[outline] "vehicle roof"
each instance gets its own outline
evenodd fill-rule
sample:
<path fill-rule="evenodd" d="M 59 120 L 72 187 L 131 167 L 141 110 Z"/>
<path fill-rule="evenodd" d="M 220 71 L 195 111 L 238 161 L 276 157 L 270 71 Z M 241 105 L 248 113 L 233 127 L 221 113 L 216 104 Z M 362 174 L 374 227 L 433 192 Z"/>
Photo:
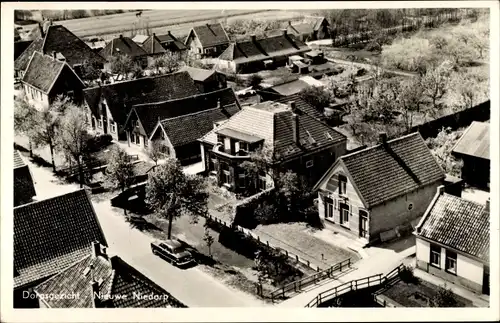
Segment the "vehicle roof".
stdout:
<path fill-rule="evenodd" d="M 179 241 L 170 239 L 171 240 L 163 240 L 159 242 L 162 243 L 163 243 L 168 246 L 172 248 L 177 248 L 182 246 L 182 245 Z"/>

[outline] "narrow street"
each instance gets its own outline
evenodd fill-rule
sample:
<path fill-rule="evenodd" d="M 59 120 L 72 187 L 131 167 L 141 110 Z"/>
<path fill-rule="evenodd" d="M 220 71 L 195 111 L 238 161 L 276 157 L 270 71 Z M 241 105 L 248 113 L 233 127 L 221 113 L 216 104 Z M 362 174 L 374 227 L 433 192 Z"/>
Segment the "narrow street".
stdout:
<path fill-rule="evenodd" d="M 116 254 L 147 276 L 156 283 L 165 289 L 189 307 L 254 307 L 265 306 L 265 303 L 250 295 L 240 291 L 227 287 L 214 278 L 195 267 L 185 270 L 179 269 L 152 254 L 150 247 L 151 238 L 136 229 L 131 228 L 124 218 L 116 215 L 111 209 L 110 200 L 105 200 L 101 202 L 94 202 L 94 206 L 109 246 L 108 253 Z M 71 192 L 80 188 L 78 185 L 64 184 L 54 177 L 49 169 L 40 167 L 28 161 L 29 166 L 34 178 L 37 195 L 37 199 L 40 200 Z"/>

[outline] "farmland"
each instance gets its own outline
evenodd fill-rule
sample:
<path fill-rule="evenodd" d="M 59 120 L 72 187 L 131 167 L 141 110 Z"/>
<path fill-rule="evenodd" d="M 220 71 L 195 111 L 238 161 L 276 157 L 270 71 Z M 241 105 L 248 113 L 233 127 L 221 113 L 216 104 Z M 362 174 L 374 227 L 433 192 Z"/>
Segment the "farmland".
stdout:
<path fill-rule="evenodd" d="M 121 34 L 129 36 L 136 31 L 144 31 L 147 27 L 151 32 L 164 33 L 168 30 L 180 37 L 185 36 L 194 25 L 208 23 L 229 21 L 239 19 L 267 19 L 282 20 L 289 19 L 302 15 L 298 12 L 294 12 L 273 10 L 164 10 L 153 10 L 151 11 L 144 11 L 140 17 L 137 17 L 135 12 L 131 12 L 119 14 L 78 19 L 59 21 L 57 23 L 63 25 L 79 37 L 86 38 L 99 37 L 108 40 Z"/>

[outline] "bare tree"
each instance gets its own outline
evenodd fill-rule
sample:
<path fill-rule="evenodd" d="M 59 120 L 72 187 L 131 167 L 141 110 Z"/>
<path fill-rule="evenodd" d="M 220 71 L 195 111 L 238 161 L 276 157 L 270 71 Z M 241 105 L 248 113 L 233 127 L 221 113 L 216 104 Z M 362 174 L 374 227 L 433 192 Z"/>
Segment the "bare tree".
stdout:
<path fill-rule="evenodd" d="M 162 144 L 157 140 L 153 140 L 149 148 L 148 153 L 149 158 L 155 162 L 155 165 L 158 165 L 158 161 L 165 155 L 163 155 Z"/>
<path fill-rule="evenodd" d="M 24 91 L 15 97 L 14 106 L 14 132 L 17 134 L 21 134 L 27 136 L 29 141 L 29 145 L 30 157 L 33 157 L 32 143 L 33 131 L 33 127 L 35 123 L 35 118 L 37 111 L 29 102 Z"/>
<path fill-rule="evenodd" d="M 179 58 L 178 54 L 168 51 L 161 55 L 150 58 L 150 63 L 149 67 L 156 70 L 156 74 L 167 73 L 172 73 L 180 69 L 182 65 L 182 63 Z"/>
<path fill-rule="evenodd" d="M 447 61 L 445 61 L 436 68 L 428 69 L 426 73 L 421 80 L 421 84 L 423 88 L 423 94 L 431 101 L 433 110 L 431 111 L 438 112 L 441 105 L 439 101 L 443 98 L 447 91 L 448 85 L 450 78 L 450 74 L 452 69 L 452 65 Z"/>
<path fill-rule="evenodd" d="M 110 58 L 109 63 L 109 68 L 111 73 L 121 75 L 128 79 L 129 79 L 131 75 L 133 79 L 143 72 L 142 67 L 129 56 L 127 55 L 117 55 Z"/>

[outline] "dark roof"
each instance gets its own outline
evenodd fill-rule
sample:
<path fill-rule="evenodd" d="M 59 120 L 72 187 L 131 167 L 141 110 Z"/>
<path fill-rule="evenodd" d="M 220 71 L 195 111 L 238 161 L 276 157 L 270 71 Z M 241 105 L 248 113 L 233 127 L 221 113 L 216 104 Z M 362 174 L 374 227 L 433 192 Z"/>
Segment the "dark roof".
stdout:
<path fill-rule="evenodd" d="M 132 108 L 135 110 L 130 112 L 132 113 L 135 111 L 148 137 L 151 135 L 159 120 L 163 120 L 181 116 L 197 112 L 208 110 L 217 107 L 219 100 L 221 106 L 226 106 L 231 104 L 238 103 L 237 99 L 232 89 L 227 88 L 216 91 L 163 102 L 137 105 Z"/>
<path fill-rule="evenodd" d="M 134 58 L 142 56 L 146 56 L 148 53 L 136 43 L 128 37 L 121 36 L 114 39 L 107 43 L 100 53 L 104 58 L 108 59 L 112 57 L 117 55 L 124 54 Z"/>
<path fill-rule="evenodd" d="M 167 52 L 158 39 L 155 34 L 154 34 L 150 36 L 143 42 L 142 47 L 148 54 L 162 54 Z"/>
<path fill-rule="evenodd" d="M 39 52 L 35 52 L 22 78 L 22 82 L 30 85 L 40 90 L 45 93 L 49 93 L 64 68 L 72 69 L 65 63 L 48 55 L 44 55 Z M 74 74 L 75 78 L 79 77 L 75 74 Z"/>
<path fill-rule="evenodd" d="M 215 73 L 219 73 L 215 70 L 204 69 L 187 66 L 185 66 L 180 70 L 188 72 L 190 76 L 193 80 L 201 82 L 204 81 Z"/>
<path fill-rule="evenodd" d="M 183 145 L 194 142 L 213 129 L 214 123 L 219 121 L 226 120 L 236 113 L 240 110 L 239 106 L 235 103 L 222 107 L 225 109 L 216 108 L 168 119 L 162 120 L 161 124 L 169 140 L 174 147 L 182 146 Z"/>
<path fill-rule="evenodd" d="M 208 24 L 196 26 L 192 29 L 195 33 L 201 43 L 202 47 L 208 47 L 225 44 L 229 43 L 229 38 L 224 29 L 221 23 L 216 23 L 214 24 Z"/>
<path fill-rule="evenodd" d="M 34 185 L 32 176 L 28 166 L 24 162 L 21 156 L 17 150 L 14 150 L 14 172 L 13 176 L 14 184 L 14 204 L 15 206 L 26 203 L 31 202 L 33 197 L 36 196 L 36 191 Z"/>
<path fill-rule="evenodd" d="M 14 57 L 15 61 L 18 57 L 22 56 L 21 55 L 33 42 L 32 40 L 28 40 L 22 41 L 23 40 L 14 42 Z"/>
<path fill-rule="evenodd" d="M 110 256 L 106 254 L 94 256 L 88 255 L 55 276 L 39 285 L 34 289 L 36 293 L 43 295 L 69 295 L 78 294 L 79 297 L 69 298 L 47 298 L 43 300 L 52 308 L 94 308 L 95 306 L 92 284 L 93 280 L 99 283 L 99 294 L 111 296 L 109 301 L 97 306 L 111 308 L 153 308 L 176 307 L 184 307 L 164 289 L 157 285 L 140 272 L 117 256 Z M 154 295 L 162 297 L 142 299 L 133 295 Z M 127 297 L 117 297 L 127 295 Z"/>
<path fill-rule="evenodd" d="M 320 120 L 324 120 L 325 116 L 321 113 L 309 103 L 302 99 L 298 93 L 293 94 L 276 99 L 272 100 L 275 102 L 286 104 L 288 104 L 292 101 L 296 103 L 296 107 L 311 116 Z"/>
<path fill-rule="evenodd" d="M 244 63 L 267 60 L 274 57 L 295 55 L 309 51 L 310 49 L 306 44 L 299 40 L 293 35 L 284 35 L 280 35 L 262 38 L 256 38 L 256 41 L 251 40 L 241 41 L 233 43 L 219 56 L 219 59 L 229 61 L 233 61 L 236 63 Z"/>
<path fill-rule="evenodd" d="M 308 23 L 293 23 L 295 24 L 291 24 L 287 25 L 287 31 L 294 34 L 299 35 L 309 35 L 313 33 L 314 31 L 314 27 L 312 24 Z"/>
<path fill-rule="evenodd" d="M 473 121 L 472 123 L 464 133 L 452 149 L 452 152 L 456 154 L 471 156 L 489 160 L 490 158 L 490 154 L 489 150 L 490 146 L 490 140 L 489 123 Z"/>
<path fill-rule="evenodd" d="M 15 42 L 21 40 L 21 37 L 17 29 L 15 27 L 14 30 L 14 40 Z"/>
<path fill-rule="evenodd" d="M 429 150 L 420 134 L 416 132 L 402 137 L 387 141 L 387 147 L 381 144 L 340 157 L 339 159 L 345 166 L 361 196 L 365 203 L 365 207 L 372 207 L 417 189 L 444 179 L 445 175 Z"/>
<path fill-rule="evenodd" d="M 298 118 L 299 130 L 299 144 L 295 143 L 293 137 L 293 114 L 289 106 L 283 104 L 268 101 L 251 106 L 242 107 L 242 110 L 203 137 L 201 140 L 213 144 L 217 144 L 217 138 L 216 133 L 221 130 L 227 128 L 235 130 L 256 137 L 264 139 L 265 143 L 273 150 L 274 154 L 275 160 L 286 159 L 296 157 L 313 150 L 320 149 L 328 146 L 334 143 L 345 141 L 346 137 L 319 120 L 297 110 L 296 114 Z"/>
<path fill-rule="evenodd" d="M 79 190 L 74 192 L 48 199 L 24 205 L 14 208 L 14 269 L 20 275 L 14 276 L 14 286 L 18 287 L 50 276 L 57 273 L 76 261 L 89 254 L 91 242 L 98 241 L 105 245 L 107 243 L 91 202 L 85 190 Z"/>
<path fill-rule="evenodd" d="M 298 79 L 293 81 L 281 84 L 271 87 L 272 90 L 283 96 L 290 96 L 296 94 L 297 94 L 310 87 L 310 84 L 302 80 Z"/>
<path fill-rule="evenodd" d="M 174 51 L 186 50 L 187 48 L 183 41 L 180 40 L 170 33 L 166 33 L 168 34 L 161 35 L 157 35 L 157 37 L 160 42 L 164 48 Z"/>
<path fill-rule="evenodd" d="M 99 109 L 98 105 L 101 98 L 105 99 L 110 109 L 113 119 L 120 124 L 124 124 L 132 106 L 138 104 L 157 102 L 186 97 L 201 93 L 187 72 L 178 72 L 159 76 L 142 78 L 123 82 L 119 82 L 87 89 L 84 90 L 84 98 L 94 114 L 99 116 Z"/>
<path fill-rule="evenodd" d="M 25 51 L 15 62 L 15 70 L 25 70 L 34 51 L 38 51 L 44 54 L 52 55 L 54 53 L 61 53 L 65 58 L 67 63 L 72 67 L 76 64 L 92 63 L 104 64 L 105 60 L 103 57 L 93 51 L 88 45 L 62 25 L 52 25 L 54 26 L 49 26 L 43 38 L 37 38 Z"/>
<path fill-rule="evenodd" d="M 445 193 L 438 193 L 437 199 L 433 205 L 427 210 L 417 228 L 417 235 L 429 239 L 484 260 L 489 261 L 490 233 L 490 213 L 486 210 L 484 205 Z"/>

